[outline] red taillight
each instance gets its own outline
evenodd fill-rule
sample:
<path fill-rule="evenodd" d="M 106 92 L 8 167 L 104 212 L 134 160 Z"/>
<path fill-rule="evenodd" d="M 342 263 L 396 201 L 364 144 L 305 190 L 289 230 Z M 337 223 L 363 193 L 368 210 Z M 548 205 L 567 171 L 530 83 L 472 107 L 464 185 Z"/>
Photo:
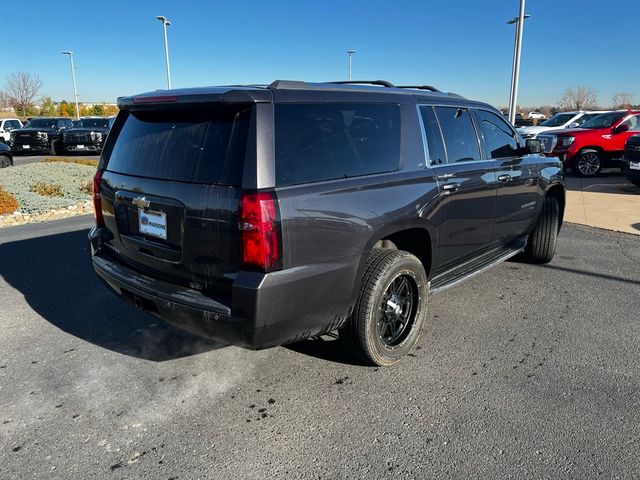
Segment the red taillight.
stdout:
<path fill-rule="evenodd" d="M 102 171 L 98 170 L 95 175 L 93 181 L 93 198 L 94 214 L 97 226 L 103 226 L 104 222 L 102 212 L 101 200 L 100 191 L 100 185 L 102 177 Z"/>
<path fill-rule="evenodd" d="M 239 227 L 241 231 L 242 247 L 242 259 L 244 267 L 257 268 L 266 272 L 281 268 L 280 241 L 280 231 L 275 198 L 273 194 L 265 192 L 243 194 L 240 205 L 240 214 Z"/>

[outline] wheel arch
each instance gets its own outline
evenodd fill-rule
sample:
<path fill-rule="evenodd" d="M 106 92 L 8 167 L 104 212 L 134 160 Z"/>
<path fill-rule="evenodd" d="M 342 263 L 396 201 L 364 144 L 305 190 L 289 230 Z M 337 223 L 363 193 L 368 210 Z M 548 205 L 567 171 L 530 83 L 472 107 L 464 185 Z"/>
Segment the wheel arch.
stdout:
<path fill-rule="evenodd" d="M 562 226 L 563 222 L 566 203 L 566 191 L 565 186 L 559 183 L 556 183 L 549 186 L 545 192 L 545 198 L 550 197 L 555 198 L 558 203 L 559 209 L 559 220 L 558 229 Z"/>
<path fill-rule="evenodd" d="M 405 224 L 390 225 L 378 231 L 369 238 L 361 255 L 359 264 L 353 287 L 352 296 L 355 302 L 359 294 L 366 265 L 367 259 L 372 249 L 377 248 L 385 248 L 403 250 L 413 254 L 420 260 L 424 267 L 427 278 L 429 278 L 433 263 L 433 253 L 435 250 L 434 239 L 436 238 L 432 229 L 425 225 Z"/>

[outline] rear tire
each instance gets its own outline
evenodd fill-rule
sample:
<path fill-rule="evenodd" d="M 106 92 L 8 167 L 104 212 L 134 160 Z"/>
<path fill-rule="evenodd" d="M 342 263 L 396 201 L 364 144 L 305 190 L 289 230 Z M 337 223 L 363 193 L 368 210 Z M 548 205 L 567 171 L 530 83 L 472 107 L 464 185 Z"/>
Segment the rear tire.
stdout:
<path fill-rule="evenodd" d="M 603 161 L 602 154 L 596 150 L 590 149 L 586 149 L 579 152 L 574 161 L 573 168 L 574 174 L 585 177 L 590 177 L 597 176 L 601 170 Z"/>
<path fill-rule="evenodd" d="M 0 168 L 6 168 L 12 166 L 13 164 L 12 160 L 8 157 L 3 155 L 4 156 L 0 156 Z"/>
<path fill-rule="evenodd" d="M 541 264 L 550 262 L 553 258 L 555 253 L 557 242 L 557 238 L 559 227 L 559 206 L 557 200 L 552 197 L 545 197 L 542 210 L 534 230 L 530 233 L 526 247 L 520 259 L 530 263 Z"/>
<path fill-rule="evenodd" d="M 373 249 L 368 258 L 357 304 L 351 319 L 340 331 L 340 338 L 347 352 L 368 365 L 387 366 L 394 364 L 411 351 L 418 339 L 425 318 L 428 289 L 428 281 L 423 265 L 414 255 L 402 250 Z"/>

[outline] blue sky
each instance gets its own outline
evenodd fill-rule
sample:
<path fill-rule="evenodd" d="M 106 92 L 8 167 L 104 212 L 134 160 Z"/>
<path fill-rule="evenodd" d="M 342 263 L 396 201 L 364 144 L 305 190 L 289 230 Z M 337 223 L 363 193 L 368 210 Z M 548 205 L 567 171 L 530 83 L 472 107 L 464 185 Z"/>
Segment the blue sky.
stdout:
<path fill-rule="evenodd" d="M 504 21 L 517 15 L 519 0 L 445 1 L 406 0 L 395 2 L 373 0 L 275 1 L 114 1 L 94 2 L 71 0 L 61 2 L 22 0 L 3 21 L 2 36 L 5 40 L 0 68 L 0 87 L 9 73 L 20 70 L 39 74 L 44 83 L 43 92 L 57 100 L 73 98 L 68 58 L 59 54 L 63 50 L 74 50 L 80 101 L 115 101 L 115 97 L 166 87 L 162 28 L 155 15 L 166 15 L 172 22 L 169 33 L 173 86 L 179 87 L 239 83 L 268 83 L 275 79 L 330 80 L 347 78 L 347 49 L 358 50 L 353 59 L 353 78 L 383 78 L 398 84 L 430 84 L 499 106 L 507 105 L 512 58 L 514 29 Z M 603 105 L 609 105 L 614 92 L 632 92 L 635 102 L 640 104 L 640 38 L 637 34 L 640 15 L 640 0 L 630 0 L 606 3 L 591 0 L 527 0 L 527 11 L 532 17 L 526 22 L 519 103 L 527 106 L 554 104 L 568 86 L 586 85 L 595 88 Z"/>

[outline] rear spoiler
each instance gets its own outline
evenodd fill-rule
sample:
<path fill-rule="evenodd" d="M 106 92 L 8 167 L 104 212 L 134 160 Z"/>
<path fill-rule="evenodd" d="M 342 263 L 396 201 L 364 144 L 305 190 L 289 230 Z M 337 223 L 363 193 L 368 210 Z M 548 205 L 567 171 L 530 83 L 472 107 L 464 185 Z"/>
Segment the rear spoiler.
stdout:
<path fill-rule="evenodd" d="M 117 103 L 119 108 L 126 108 L 157 105 L 184 104 L 219 103 L 269 103 L 273 101 L 273 97 L 272 93 L 269 89 L 237 87 L 220 87 L 222 88 L 200 89 L 168 90 L 160 90 L 139 95 L 118 98 Z"/>

